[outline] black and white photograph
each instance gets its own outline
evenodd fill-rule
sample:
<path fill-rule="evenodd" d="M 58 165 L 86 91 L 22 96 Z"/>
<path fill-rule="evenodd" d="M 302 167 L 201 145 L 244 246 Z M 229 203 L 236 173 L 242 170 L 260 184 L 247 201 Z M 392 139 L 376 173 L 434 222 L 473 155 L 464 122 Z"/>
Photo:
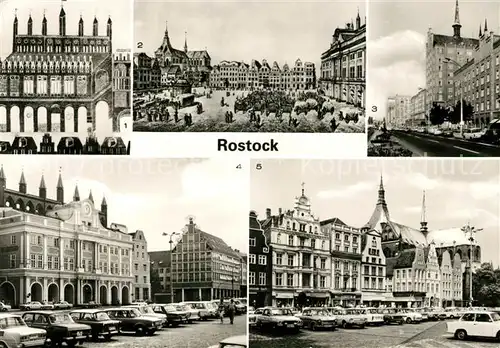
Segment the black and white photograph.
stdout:
<path fill-rule="evenodd" d="M 340 1 L 322 2 L 307 0 L 290 3 L 282 0 L 269 2 L 234 0 L 221 2 L 213 0 L 202 2 L 166 2 L 146 0 L 135 0 L 134 37 L 133 128 L 135 132 L 252 132 L 275 133 L 365 133 L 366 1 Z"/>
<path fill-rule="evenodd" d="M 5 0 L 0 3 L 0 154 L 91 154 L 126 155 L 130 153 L 130 140 L 132 129 L 131 101 L 132 19 L 132 5 L 130 0 L 109 0 L 104 2 L 96 0 L 49 0 L 45 1 L 23 0 Z"/>
<path fill-rule="evenodd" d="M 27 340 L 30 347 L 61 346 L 101 347 L 218 348 L 220 342 L 247 342 L 247 239 L 241 237 L 246 233 L 249 204 L 248 176 L 231 161 L 200 159 L 132 159 L 128 157 L 102 156 L 85 158 L 72 156 L 34 157 L 28 162 L 21 156 L 10 156 L 0 168 L 0 346 L 6 348 L 26 346 Z"/>
<path fill-rule="evenodd" d="M 249 348 L 287 347 L 390 348 L 431 348 L 446 347 L 465 348 L 496 347 L 499 332 L 500 248 L 500 165 L 493 161 L 431 159 L 423 160 L 253 160 L 250 183 L 249 244 Z"/>
<path fill-rule="evenodd" d="M 368 132 L 368 156 L 385 157 L 403 156 L 460 157 L 500 157 L 500 5 L 499 1 L 433 0 L 419 2 L 409 1 L 386 1 L 370 1 L 368 39 L 369 52 L 368 63 L 369 79 L 368 98 L 370 105 Z"/>

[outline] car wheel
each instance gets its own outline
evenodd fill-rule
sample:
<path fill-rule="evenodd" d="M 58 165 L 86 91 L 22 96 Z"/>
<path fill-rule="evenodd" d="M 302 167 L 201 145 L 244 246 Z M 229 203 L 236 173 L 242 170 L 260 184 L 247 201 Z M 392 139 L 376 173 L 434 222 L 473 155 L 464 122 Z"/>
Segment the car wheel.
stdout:
<path fill-rule="evenodd" d="M 409 316 L 406 320 L 406 323 L 411 324 L 412 322 L 412 320 Z"/>
<path fill-rule="evenodd" d="M 402 321 L 401 319 L 398 323 L 399 325 L 403 325 L 404 323 L 403 319 Z"/>
<path fill-rule="evenodd" d="M 499 341 L 500 341 L 500 330 L 498 333 L 497 331 L 496 340 Z"/>
<path fill-rule="evenodd" d="M 363 323 L 360 327 L 361 329 L 365 329 L 366 325 L 364 324 Z"/>
<path fill-rule="evenodd" d="M 0 348 L 8 348 L 6 344 L 2 342 L 0 342 Z"/>
<path fill-rule="evenodd" d="M 144 327 L 142 326 L 137 326 L 135 331 L 136 333 L 136 335 L 141 336 L 144 334 Z"/>
<path fill-rule="evenodd" d="M 454 319 L 454 316 L 452 315 L 451 314 L 449 318 L 451 319 Z"/>
<path fill-rule="evenodd" d="M 455 337 L 460 340 L 466 340 L 467 338 L 467 334 L 465 330 L 457 330 L 455 333 Z"/>

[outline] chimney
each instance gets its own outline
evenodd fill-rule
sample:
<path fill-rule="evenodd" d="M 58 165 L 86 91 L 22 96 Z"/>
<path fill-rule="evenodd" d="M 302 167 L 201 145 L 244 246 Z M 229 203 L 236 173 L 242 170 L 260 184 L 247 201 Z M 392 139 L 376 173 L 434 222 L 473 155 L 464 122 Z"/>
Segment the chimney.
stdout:
<path fill-rule="evenodd" d="M 271 209 L 269 208 L 266 209 L 266 214 L 267 218 L 270 218 L 271 216 Z"/>
<path fill-rule="evenodd" d="M 279 208 L 279 214 L 281 217 L 282 213 L 282 208 Z"/>

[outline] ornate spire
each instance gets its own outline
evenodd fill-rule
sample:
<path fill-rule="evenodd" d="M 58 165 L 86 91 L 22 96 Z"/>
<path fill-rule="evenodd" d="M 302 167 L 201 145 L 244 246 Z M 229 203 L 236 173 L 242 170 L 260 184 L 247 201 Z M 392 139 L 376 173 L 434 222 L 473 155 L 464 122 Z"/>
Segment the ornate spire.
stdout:
<path fill-rule="evenodd" d="M 421 220 L 420 225 L 421 223 L 421 227 L 420 229 L 423 234 L 426 235 L 428 231 L 426 217 L 426 210 L 425 195 L 425 191 L 423 191 L 422 208 L 421 216 Z"/>
<path fill-rule="evenodd" d="M 3 163 L 0 168 L 0 179 L 6 180 L 4 179 L 6 179 L 3 167 Z"/>
<path fill-rule="evenodd" d="M 92 194 L 92 190 L 90 190 L 88 199 L 93 203 L 94 203 L 94 199 Z"/>
<path fill-rule="evenodd" d="M 77 185 L 76 183 L 73 197 L 73 201 L 80 201 L 80 197 L 78 187 L 78 183 Z"/>
<path fill-rule="evenodd" d="M 184 50 L 186 54 L 188 50 L 187 41 L 187 30 L 185 33 L 185 41 Z"/>
<path fill-rule="evenodd" d="M 301 184 L 302 188 L 301 193 L 302 196 L 305 196 L 305 184 L 303 181 Z"/>
<path fill-rule="evenodd" d="M 383 183 L 383 176 L 381 173 L 380 180 L 380 181 L 378 193 L 378 200 L 377 204 L 380 204 L 384 205 L 386 204 L 385 199 L 385 191 Z"/>
<path fill-rule="evenodd" d="M 18 9 L 16 8 L 14 12 L 15 12 L 15 16 L 14 21 L 15 24 L 18 23 L 18 19 L 17 14 Z"/>
<path fill-rule="evenodd" d="M 39 186 L 40 189 L 46 189 L 46 186 L 44 178 L 44 174 L 42 172 L 42 174 Z"/>
<path fill-rule="evenodd" d="M 61 167 L 59 170 L 59 175 L 57 185 L 56 187 L 59 188 L 63 188 L 63 183 L 61 173 Z"/>
<path fill-rule="evenodd" d="M 103 200 L 102 198 L 101 206 L 107 206 L 107 202 L 105 197 L 103 194 Z"/>
<path fill-rule="evenodd" d="M 21 185 L 26 185 L 26 180 L 24 174 L 24 170 L 23 168 L 21 175 L 19 183 Z"/>
<path fill-rule="evenodd" d="M 484 31 L 485 35 L 488 31 L 487 20 L 485 17 L 485 22 Z"/>
<path fill-rule="evenodd" d="M 66 13 L 65 13 L 63 4 L 61 2 L 61 6 L 60 17 L 62 17 L 66 15 Z"/>
<path fill-rule="evenodd" d="M 461 27 L 459 15 L 459 7 L 458 0 L 456 0 L 455 11 L 455 16 L 454 23 L 452 26 L 454 31 L 454 35 L 453 35 L 455 38 L 459 38 L 460 36 L 460 31 Z"/>
<path fill-rule="evenodd" d="M 480 23 L 479 30 L 479 37 L 482 37 L 482 30 L 481 25 Z"/>

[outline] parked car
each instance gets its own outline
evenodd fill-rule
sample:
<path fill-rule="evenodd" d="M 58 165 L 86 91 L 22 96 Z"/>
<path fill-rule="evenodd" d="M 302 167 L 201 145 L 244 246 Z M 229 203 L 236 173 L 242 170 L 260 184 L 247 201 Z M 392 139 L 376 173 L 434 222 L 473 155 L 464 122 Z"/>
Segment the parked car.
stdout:
<path fill-rule="evenodd" d="M 263 312 L 265 308 L 267 308 L 269 307 L 265 307 L 263 308 L 259 308 L 252 311 L 249 311 L 247 315 L 248 319 L 249 326 L 251 327 L 255 327 L 257 323 L 257 319 Z"/>
<path fill-rule="evenodd" d="M 298 332 L 302 326 L 302 321 L 298 318 L 293 315 L 292 311 L 288 308 L 272 308 L 268 307 L 263 310 L 262 314 L 258 316 L 256 326 L 262 329 L 275 329 L 290 330 Z"/>
<path fill-rule="evenodd" d="M 234 336 L 223 340 L 217 345 L 215 345 L 208 348 L 247 348 L 247 337 L 246 335 L 243 335 L 239 336 Z"/>
<path fill-rule="evenodd" d="M 108 340 L 113 336 L 119 333 L 119 328 L 120 322 L 117 320 L 112 320 L 106 312 L 102 309 L 81 309 L 70 312 L 70 316 L 72 317 L 74 321 L 81 324 L 85 324 L 91 327 L 91 331 L 92 339 L 95 341 L 102 337 L 103 339 Z"/>
<path fill-rule="evenodd" d="M 86 308 L 97 308 L 101 306 L 100 304 L 95 302 L 96 301 L 90 301 L 81 305 L 83 306 L 81 307 Z"/>
<path fill-rule="evenodd" d="M 22 319 L 20 315 L 13 314 L 1 313 L 0 316 L 0 347 L 11 347 L 15 348 L 20 347 L 42 347 L 47 343 L 46 340 L 46 330 L 42 329 L 34 328 L 27 326 L 25 322 Z"/>
<path fill-rule="evenodd" d="M 439 308 L 433 308 L 432 311 L 434 315 L 434 316 L 438 318 L 438 320 L 443 320 L 447 319 L 447 312 L 446 314 L 444 310 L 445 309 L 437 307 Z"/>
<path fill-rule="evenodd" d="M 464 139 L 471 140 L 475 140 L 480 138 L 486 133 L 480 128 L 470 128 L 472 129 L 467 129 L 463 130 L 463 135 Z"/>
<path fill-rule="evenodd" d="M 247 305 L 243 303 L 238 299 L 234 299 L 233 302 L 235 307 L 236 313 L 237 314 L 245 314 L 247 311 Z"/>
<path fill-rule="evenodd" d="M 454 337 L 461 340 L 465 340 L 469 337 L 492 337 L 500 339 L 500 316 L 497 312 L 483 311 L 468 311 L 458 320 L 447 322 L 447 332 L 454 335 Z"/>
<path fill-rule="evenodd" d="M 128 307 L 135 308 L 139 310 L 142 315 L 149 317 L 157 318 L 157 319 L 161 320 L 162 326 L 167 326 L 167 315 L 162 313 L 157 313 L 148 305 L 130 305 L 125 307 Z"/>
<path fill-rule="evenodd" d="M 421 313 L 423 317 L 423 320 L 431 321 L 435 321 L 440 320 L 439 315 L 438 317 L 438 312 L 436 311 L 432 308 L 426 307 L 424 307 L 419 309 L 419 313 Z"/>
<path fill-rule="evenodd" d="M 416 312 L 421 314 L 422 316 L 422 321 L 428 321 L 429 319 L 429 315 L 427 311 L 423 308 L 416 308 L 415 311 Z"/>
<path fill-rule="evenodd" d="M 53 302 L 48 302 L 46 301 L 42 303 L 41 308 L 43 310 L 52 310 L 54 309 L 54 305 Z"/>
<path fill-rule="evenodd" d="M 442 136 L 447 137 L 453 137 L 454 132 L 452 132 L 454 131 L 450 129 L 446 129 L 442 131 Z"/>
<path fill-rule="evenodd" d="M 367 322 L 367 318 L 363 315 L 356 309 L 349 308 L 349 309 L 339 307 L 335 307 L 328 310 L 334 315 L 335 315 L 343 328 L 353 328 L 351 327 L 365 328 Z"/>
<path fill-rule="evenodd" d="M 55 345 L 60 345 L 64 343 L 69 347 L 73 347 L 77 344 L 82 344 L 90 338 L 91 332 L 90 326 L 82 324 L 75 323 L 68 313 L 60 313 L 48 311 L 34 311 L 29 313 L 24 313 L 22 317 L 28 326 L 40 329 L 43 329 L 47 331 L 47 337 Z"/>
<path fill-rule="evenodd" d="M 313 331 L 319 329 L 329 329 L 333 330 L 337 327 L 337 322 L 336 317 L 324 308 L 305 308 L 302 312 L 298 317 L 303 322 L 303 327 L 308 328 Z"/>
<path fill-rule="evenodd" d="M 196 311 L 197 309 L 200 320 L 206 320 L 213 315 L 210 314 L 210 313 L 206 303 L 204 302 L 199 302 L 191 301 L 189 302 L 183 302 L 179 304 L 184 305 L 188 305 Z M 211 305 L 210 308 L 212 308 Z"/>
<path fill-rule="evenodd" d="M 178 310 L 174 305 L 170 304 L 153 304 L 151 306 L 154 312 L 160 314 L 164 314 L 167 316 L 167 320 L 166 324 L 173 327 L 178 326 L 182 323 L 187 323 L 190 313 L 182 310 Z"/>
<path fill-rule="evenodd" d="M 411 323 L 421 323 L 422 321 L 422 315 L 419 313 L 414 310 L 416 309 L 408 308 L 402 308 L 404 309 L 400 309 L 400 313 L 402 314 L 404 318 L 406 323 L 410 324 Z"/>
<path fill-rule="evenodd" d="M 453 307 L 449 307 L 444 309 L 444 312 L 446 316 L 446 319 L 451 319 L 460 318 L 463 314 L 463 313 L 459 308 Z"/>
<path fill-rule="evenodd" d="M 200 317 L 198 313 L 198 310 L 192 308 L 190 305 L 186 304 L 176 303 L 178 304 L 174 304 L 177 310 L 187 312 L 191 315 L 187 319 L 189 323 L 192 323 L 193 321 L 200 320 Z"/>
<path fill-rule="evenodd" d="M 389 324 L 396 323 L 400 325 L 402 325 L 405 321 L 405 319 L 403 315 L 395 308 L 384 308 L 379 310 L 379 313 L 383 315 L 384 323 L 388 325 Z"/>
<path fill-rule="evenodd" d="M 6 304 L 2 302 L 0 302 L 0 312 L 6 312 L 12 310 L 11 305 Z"/>
<path fill-rule="evenodd" d="M 70 309 L 74 306 L 66 301 L 59 301 L 54 303 L 54 309 L 60 310 L 61 309 Z"/>
<path fill-rule="evenodd" d="M 365 315 L 365 316 L 367 320 L 367 325 L 380 325 L 384 324 L 384 315 L 380 314 L 377 308 L 360 308 L 359 311 L 361 314 Z"/>
<path fill-rule="evenodd" d="M 42 304 L 40 302 L 36 301 L 31 301 L 20 305 L 20 310 L 28 311 L 31 310 L 39 310 L 42 308 Z"/>
<path fill-rule="evenodd" d="M 138 335 L 153 335 L 157 330 L 161 329 L 162 325 L 162 320 L 152 317 L 143 316 L 140 311 L 136 308 L 130 307 L 119 307 L 117 308 L 106 308 L 105 311 L 107 312 L 111 319 L 118 320 L 120 323 L 120 331 L 134 332 Z"/>

